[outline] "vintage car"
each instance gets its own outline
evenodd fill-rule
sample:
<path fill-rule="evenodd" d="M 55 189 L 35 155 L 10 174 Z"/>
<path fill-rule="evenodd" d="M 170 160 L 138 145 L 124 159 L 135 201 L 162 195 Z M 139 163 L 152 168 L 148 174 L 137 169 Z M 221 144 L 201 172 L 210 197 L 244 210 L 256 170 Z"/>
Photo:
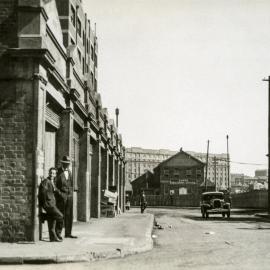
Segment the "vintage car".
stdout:
<path fill-rule="evenodd" d="M 224 218 L 226 214 L 229 219 L 230 215 L 230 210 L 231 204 L 229 199 L 226 200 L 223 192 L 203 192 L 201 196 L 201 200 L 200 204 L 202 216 L 202 218 L 208 218 L 210 213 L 211 214 L 221 214 Z"/>

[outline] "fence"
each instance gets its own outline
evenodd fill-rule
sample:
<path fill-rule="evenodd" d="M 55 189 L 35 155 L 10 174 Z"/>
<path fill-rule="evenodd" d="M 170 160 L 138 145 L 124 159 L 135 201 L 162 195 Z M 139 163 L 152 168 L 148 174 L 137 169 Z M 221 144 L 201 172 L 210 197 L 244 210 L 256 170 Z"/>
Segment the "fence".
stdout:
<path fill-rule="evenodd" d="M 268 191 L 266 190 L 256 190 L 252 191 L 244 193 L 232 194 L 232 207 L 235 208 L 267 208 L 268 204 Z"/>
<path fill-rule="evenodd" d="M 185 194 L 187 195 L 174 196 L 166 195 L 168 196 L 160 195 L 146 195 L 146 199 L 148 207 L 149 206 L 169 206 L 188 207 L 194 207 L 199 206 L 199 197 L 195 195 L 191 194 Z M 131 204 L 134 206 L 138 206 L 140 201 L 139 196 L 136 196 L 132 198 Z"/>
<path fill-rule="evenodd" d="M 167 206 L 190 207 L 199 207 L 200 203 L 200 197 L 193 194 L 185 194 L 187 195 L 174 196 L 166 195 L 168 196 L 160 195 L 146 195 L 146 198 L 148 206 Z M 234 194 L 231 195 L 232 199 L 232 208 L 259 208 L 263 209 L 268 207 L 268 190 L 255 190 L 253 191 L 244 193 Z M 134 196 L 131 201 L 131 205 L 138 206 L 140 201 L 139 196 Z"/>

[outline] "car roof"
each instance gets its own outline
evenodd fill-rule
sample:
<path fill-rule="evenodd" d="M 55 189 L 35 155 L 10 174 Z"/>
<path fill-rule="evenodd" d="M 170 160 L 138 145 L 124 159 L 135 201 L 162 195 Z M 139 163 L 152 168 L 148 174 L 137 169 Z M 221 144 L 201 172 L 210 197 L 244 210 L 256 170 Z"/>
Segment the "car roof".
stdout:
<path fill-rule="evenodd" d="M 206 192 L 202 193 L 202 195 L 224 195 L 224 193 L 222 192 Z"/>

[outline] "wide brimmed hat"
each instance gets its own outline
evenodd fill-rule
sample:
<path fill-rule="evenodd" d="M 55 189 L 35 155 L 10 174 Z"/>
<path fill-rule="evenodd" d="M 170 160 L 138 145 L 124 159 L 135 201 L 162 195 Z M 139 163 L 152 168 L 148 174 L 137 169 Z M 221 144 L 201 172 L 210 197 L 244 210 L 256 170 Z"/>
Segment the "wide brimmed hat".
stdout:
<path fill-rule="evenodd" d="M 68 156 L 63 156 L 63 159 L 62 157 L 61 163 L 65 163 L 70 164 L 71 162 L 70 157 Z"/>

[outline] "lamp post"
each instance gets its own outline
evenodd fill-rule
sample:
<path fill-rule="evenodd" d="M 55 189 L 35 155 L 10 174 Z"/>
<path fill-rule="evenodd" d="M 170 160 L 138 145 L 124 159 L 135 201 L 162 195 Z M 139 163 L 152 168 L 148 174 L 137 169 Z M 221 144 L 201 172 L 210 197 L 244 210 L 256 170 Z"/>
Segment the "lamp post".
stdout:
<path fill-rule="evenodd" d="M 267 81 L 268 83 L 268 151 L 267 155 L 268 159 L 268 213 L 270 213 L 270 181 L 269 177 L 270 167 L 270 76 L 267 77 L 269 78 L 264 78 L 263 81 Z"/>

